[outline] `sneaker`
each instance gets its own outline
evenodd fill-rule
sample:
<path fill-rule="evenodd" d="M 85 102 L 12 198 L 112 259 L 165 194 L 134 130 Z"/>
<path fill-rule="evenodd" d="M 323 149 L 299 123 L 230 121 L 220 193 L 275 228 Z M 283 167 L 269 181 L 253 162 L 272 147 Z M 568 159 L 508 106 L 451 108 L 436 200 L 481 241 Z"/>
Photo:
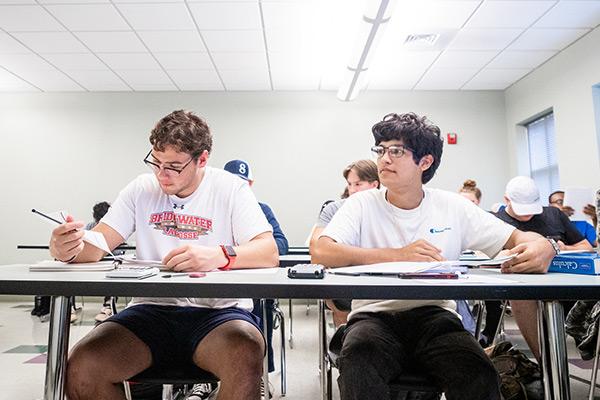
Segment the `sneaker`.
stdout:
<path fill-rule="evenodd" d="M 206 400 L 216 398 L 216 394 L 218 390 L 218 385 L 214 385 L 210 383 L 204 383 L 202 384 L 198 384 L 194 385 L 192 389 L 185 399 L 186 400 Z"/>
<path fill-rule="evenodd" d="M 267 397 L 265 396 L 264 383 L 264 382 L 261 378 L 260 388 L 260 392 L 262 400 L 263 399 L 267 399 Z M 271 399 L 273 396 L 273 387 L 270 381 L 269 382 L 268 399 Z"/>
<path fill-rule="evenodd" d="M 95 321 L 100 322 L 102 322 L 109 318 L 109 317 L 113 315 L 111 307 L 107 305 L 103 305 L 103 306 L 100 311 L 95 317 Z"/>

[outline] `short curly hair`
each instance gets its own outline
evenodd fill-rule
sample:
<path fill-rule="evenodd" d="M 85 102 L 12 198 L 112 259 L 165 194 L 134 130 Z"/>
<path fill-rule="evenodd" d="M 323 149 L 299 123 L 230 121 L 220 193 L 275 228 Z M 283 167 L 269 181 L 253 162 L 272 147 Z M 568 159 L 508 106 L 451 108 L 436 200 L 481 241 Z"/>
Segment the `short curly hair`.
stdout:
<path fill-rule="evenodd" d="M 399 140 L 412 151 L 414 161 L 417 165 L 424 156 L 429 155 L 433 156 L 433 164 L 422 174 L 422 183 L 425 184 L 431 180 L 440 164 L 443 150 L 443 141 L 439 127 L 430 122 L 426 117 L 421 117 L 412 112 L 403 114 L 390 113 L 372 127 L 372 132 L 377 146 L 384 141 Z"/>
<path fill-rule="evenodd" d="M 205 121 L 191 112 L 180 110 L 176 110 L 161 119 L 152 130 L 149 140 L 155 150 L 164 151 L 167 146 L 173 147 L 176 151 L 186 153 L 197 159 L 205 150 L 210 153 L 212 146 L 212 137 L 209 127 Z"/>

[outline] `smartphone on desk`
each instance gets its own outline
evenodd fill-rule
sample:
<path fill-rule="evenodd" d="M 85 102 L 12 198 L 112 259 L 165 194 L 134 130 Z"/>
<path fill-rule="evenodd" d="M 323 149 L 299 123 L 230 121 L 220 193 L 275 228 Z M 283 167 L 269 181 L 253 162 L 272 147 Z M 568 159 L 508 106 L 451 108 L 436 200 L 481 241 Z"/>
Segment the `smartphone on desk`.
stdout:
<path fill-rule="evenodd" d="M 324 266 L 320 264 L 296 264 L 288 269 L 288 277 L 292 279 L 323 279 L 325 274 L 324 270 Z"/>

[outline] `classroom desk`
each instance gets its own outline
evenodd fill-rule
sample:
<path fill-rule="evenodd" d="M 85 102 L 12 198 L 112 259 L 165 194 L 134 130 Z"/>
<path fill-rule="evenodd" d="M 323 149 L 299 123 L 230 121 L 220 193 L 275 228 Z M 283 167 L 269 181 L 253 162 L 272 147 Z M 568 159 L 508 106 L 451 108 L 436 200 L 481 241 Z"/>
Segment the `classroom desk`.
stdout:
<path fill-rule="evenodd" d="M 46 377 L 45 400 L 62 400 L 70 324 L 68 296 L 103 296 L 107 293 L 120 296 L 193 297 L 306 298 L 447 299 L 517 299 L 540 300 L 539 314 L 541 331 L 548 339 L 549 345 L 542 348 L 544 379 L 547 399 L 570 400 L 569 380 L 563 324 L 562 307 L 557 300 L 570 300 L 577 299 L 600 300 L 600 277 L 559 274 L 533 275 L 502 275 L 496 270 L 474 270 L 470 273 L 475 277 L 480 275 L 506 279 L 501 283 L 475 283 L 460 284 L 448 281 L 430 283 L 418 280 L 404 280 L 393 278 L 371 277 L 355 277 L 328 275 L 322 280 L 295 280 L 287 278 L 286 269 L 280 268 L 255 272 L 237 271 L 217 272 L 200 279 L 189 278 L 165 279 L 157 276 L 141 280 L 109 279 L 104 277 L 104 272 L 65 272 L 55 273 L 29 272 L 26 265 L 0 266 L 0 294 L 27 295 L 36 294 L 53 296 L 51 314 Z"/>

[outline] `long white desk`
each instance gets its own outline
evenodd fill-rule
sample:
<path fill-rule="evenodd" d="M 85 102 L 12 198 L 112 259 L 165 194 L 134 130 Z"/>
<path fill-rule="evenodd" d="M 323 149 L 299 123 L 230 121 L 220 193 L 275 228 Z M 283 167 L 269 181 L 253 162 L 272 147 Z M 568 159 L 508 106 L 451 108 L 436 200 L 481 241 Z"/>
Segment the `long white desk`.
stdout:
<path fill-rule="evenodd" d="M 229 271 L 208 274 L 205 278 L 187 278 L 167 279 L 157 276 L 141 280 L 106 279 L 103 272 L 61 272 L 55 273 L 29 272 L 26 265 L 0 266 L 0 293 L 20 295 L 53 295 L 49 336 L 45 400 L 62 400 L 70 324 L 68 296 L 103 296 L 107 293 L 118 296 L 195 297 L 307 298 L 419 299 L 519 299 L 540 300 L 540 332 L 547 337 L 549 345 L 542 348 L 544 377 L 547 399 L 569 400 L 569 380 L 563 324 L 562 307 L 557 300 L 572 300 L 577 299 L 600 300 L 600 277 L 583 276 L 564 274 L 530 275 L 503 275 L 495 270 L 471 270 L 474 281 L 479 276 L 504 278 L 503 282 L 490 283 L 442 281 L 438 282 L 377 277 L 355 277 L 328 275 L 322 280 L 300 280 L 287 278 L 286 270 L 282 268 L 258 271 Z"/>

